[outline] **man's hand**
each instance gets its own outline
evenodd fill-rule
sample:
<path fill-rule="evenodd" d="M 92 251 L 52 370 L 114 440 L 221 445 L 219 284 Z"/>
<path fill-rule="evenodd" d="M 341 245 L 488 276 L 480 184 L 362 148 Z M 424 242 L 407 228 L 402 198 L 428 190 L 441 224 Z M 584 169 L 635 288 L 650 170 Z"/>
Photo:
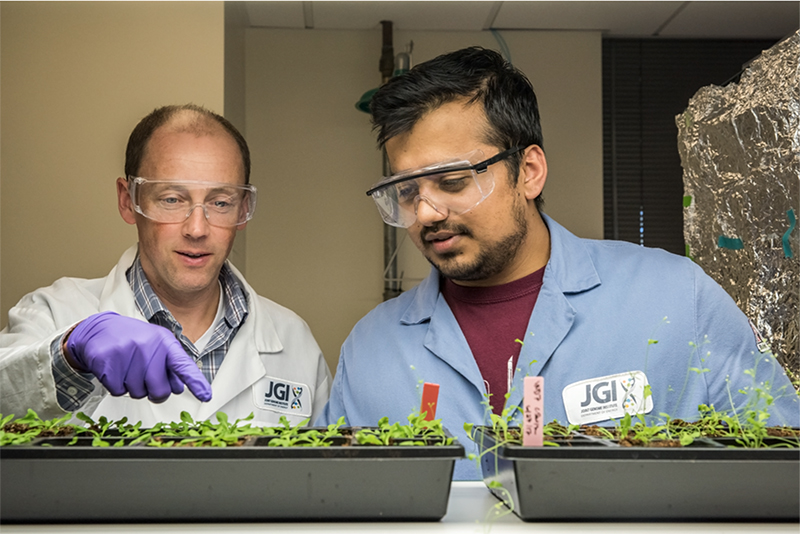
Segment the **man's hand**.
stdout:
<path fill-rule="evenodd" d="M 184 383 L 198 399 L 204 402 L 210 401 L 212 394 L 210 385 L 191 357 L 187 355 L 182 346 L 168 329 L 111 312 L 103 312 L 89 317 L 79 323 L 69 335 L 66 344 L 66 358 L 77 370 L 94 374 L 113 396 L 120 396 L 130 392 L 131 397 L 138 399 L 146 397 L 153 402 L 159 403 L 165 401 L 171 393 L 183 393 Z"/>

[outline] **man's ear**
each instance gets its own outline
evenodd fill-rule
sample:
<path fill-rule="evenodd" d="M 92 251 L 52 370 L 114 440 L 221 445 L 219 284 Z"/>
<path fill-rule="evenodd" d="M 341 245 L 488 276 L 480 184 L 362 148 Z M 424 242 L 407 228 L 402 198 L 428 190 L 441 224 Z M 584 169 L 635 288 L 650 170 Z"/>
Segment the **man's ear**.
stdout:
<path fill-rule="evenodd" d="M 520 170 L 522 177 L 522 183 L 526 199 L 532 200 L 538 197 L 541 193 L 544 187 L 547 176 L 547 164 L 545 155 L 542 149 L 537 145 L 532 145 L 525 149 L 521 163 Z"/>
<path fill-rule="evenodd" d="M 128 182 L 125 178 L 119 177 L 116 182 L 118 201 L 118 208 L 123 220 L 129 224 L 136 224 L 136 218 L 132 200 L 128 188 Z"/>

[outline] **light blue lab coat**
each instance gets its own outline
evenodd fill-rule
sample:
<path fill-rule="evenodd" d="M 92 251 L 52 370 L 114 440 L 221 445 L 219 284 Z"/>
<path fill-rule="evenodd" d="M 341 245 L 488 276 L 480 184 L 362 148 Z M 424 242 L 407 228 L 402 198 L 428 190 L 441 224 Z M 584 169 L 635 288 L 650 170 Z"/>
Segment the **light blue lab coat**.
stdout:
<path fill-rule="evenodd" d="M 757 382 L 768 380 L 775 400 L 770 423 L 800 426 L 800 404 L 795 390 L 770 352 L 760 352 L 750 323 L 727 293 L 688 258 L 623 242 L 580 239 L 545 215 L 551 239 L 551 254 L 537 301 L 530 318 L 513 381 L 509 406 L 521 405 L 524 376 L 544 376 L 544 421 L 568 422 L 561 394 L 565 386 L 584 380 L 637 370 L 645 372 L 652 390 L 653 407 L 650 417 L 665 413 L 688 420 L 696 419 L 698 403 L 713 404 L 719 410 L 730 409 L 729 391 L 738 407 L 747 399 L 737 391 L 754 385 L 746 370 L 756 368 Z M 440 274 L 434 269 L 418 287 L 380 305 L 359 321 L 343 344 L 329 402 L 316 423 L 329 424 L 344 414 L 349 425 L 375 425 L 382 416 L 404 423 L 411 412 L 420 408 L 421 382 L 432 382 L 441 385 L 436 415 L 471 453 L 476 449 L 462 428 L 465 422 L 484 424 L 486 416 L 484 381 L 465 338 L 439 289 Z M 456 463 L 454 479 L 477 479 L 481 477 L 475 462 L 463 460 Z"/>

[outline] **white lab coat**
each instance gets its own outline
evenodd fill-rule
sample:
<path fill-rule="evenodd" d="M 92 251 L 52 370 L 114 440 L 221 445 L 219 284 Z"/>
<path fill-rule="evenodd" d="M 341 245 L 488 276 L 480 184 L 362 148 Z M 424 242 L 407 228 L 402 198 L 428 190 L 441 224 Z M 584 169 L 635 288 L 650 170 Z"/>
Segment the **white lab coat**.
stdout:
<path fill-rule="evenodd" d="M 221 410 L 232 420 L 254 414 L 253 423 L 264 426 L 277 424 L 282 414 L 294 424 L 319 415 L 329 396 L 331 374 L 321 352 L 306 323 L 293 312 L 255 293 L 238 271 L 229 263 L 231 269 L 241 282 L 248 297 L 249 315 L 233 339 L 228 352 L 212 383 L 213 397 L 208 403 L 201 403 L 186 389 L 182 395 L 171 395 L 167 401 L 157 404 L 144 399 L 111 396 L 97 380 L 94 392 L 80 410 L 96 419 L 103 415 L 115 421 L 127 415 L 129 422 L 142 421 L 145 427 L 161 422 L 180 420 L 180 411 L 186 411 L 196 420 L 206 420 Z M 31 407 L 43 418 L 57 417 L 65 413 L 57 402 L 55 384 L 52 373 L 50 348 L 52 341 L 82 319 L 101 311 L 114 311 L 122 315 L 145 320 L 136 307 L 133 294 L 125 274 L 138 249 L 134 246 L 126 251 L 107 277 L 98 279 L 61 278 L 52 285 L 27 294 L 9 313 L 9 324 L 0 334 L 0 413 L 21 416 Z M 299 396 L 295 406 L 266 406 L 263 400 L 264 392 L 271 391 L 270 382 L 292 384 Z"/>

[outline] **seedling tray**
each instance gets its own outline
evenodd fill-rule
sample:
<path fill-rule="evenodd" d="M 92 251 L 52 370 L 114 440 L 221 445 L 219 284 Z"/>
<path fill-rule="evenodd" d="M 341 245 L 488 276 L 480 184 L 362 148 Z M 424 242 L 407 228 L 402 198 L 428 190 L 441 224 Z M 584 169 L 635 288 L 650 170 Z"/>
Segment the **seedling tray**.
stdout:
<path fill-rule="evenodd" d="M 674 448 L 622 447 L 613 441 L 585 436 L 576 436 L 555 446 L 531 447 L 509 444 L 498 445 L 490 428 L 476 426 L 473 437 L 481 451 L 487 451 L 481 458 L 482 473 L 488 488 L 518 516 L 525 521 L 631 520 L 708 521 L 730 520 L 793 521 L 800 519 L 800 449 L 782 448 L 749 449 L 730 447 L 711 439 L 700 439 L 690 446 Z"/>
<path fill-rule="evenodd" d="M 452 445 L 378 446 L 357 444 L 351 437 L 329 447 L 268 447 L 269 437 L 248 438 L 238 447 L 153 447 L 140 444 L 122 447 L 92 447 L 87 444 L 66 445 L 72 438 L 43 438 L 26 445 L 0 447 L 0 520 L 5 523 L 34 522 L 141 522 L 198 521 L 415 520 L 433 521 L 441 519 L 446 512 L 455 460 L 464 456 L 464 447 L 454 441 Z"/>

